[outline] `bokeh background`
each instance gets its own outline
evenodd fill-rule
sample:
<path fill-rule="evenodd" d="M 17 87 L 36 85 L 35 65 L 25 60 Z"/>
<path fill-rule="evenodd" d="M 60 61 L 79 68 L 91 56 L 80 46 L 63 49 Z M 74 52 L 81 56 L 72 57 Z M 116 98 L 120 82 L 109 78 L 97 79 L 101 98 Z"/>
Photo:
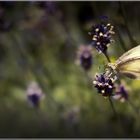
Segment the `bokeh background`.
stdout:
<path fill-rule="evenodd" d="M 112 100 L 120 119 L 116 119 L 111 107 L 109 101 L 100 95 L 93 86 L 91 81 L 89 81 L 89 75 L 92 79 L 96 73 L 102 72 L 107 62 L 104 56 L 100 54 L 93 47 L 93 64 L 91 69 L 86 73 L 81 66 L 77 65 L 76 61 L 77 57 L 77 51 L 80 45 L 89 45 L 92 40 L 88 33 L 90 30 L 92 25 L 98 22 L 101 16 L 107 16 L 109 21 L 114 27 L 115 32 L 114 41 L 108 49 L 109 56 L 113 62 L 122 54 L 129 49 L 134 47 L 140 43 L 140 2 L 119 2 L 115 1 L 103 2 L 90 1 L 68 2 L 52 1 L 36 2 L 32 1 L 26 2 L 0 2 L 0 3 L 0 137 L 14 138 L 17 137 L 35 137 L 39 138 L 44 137 L 63 137 L 67 138 L 72 137 L 76 138 L 89 137 L 140 137 L 140 115 L 135 109 L 140 109 L 140 81 L 131 80 L 122 76 L 122 80 L 129 92 L 129 99 L 131 103 L 127 101 L 122 103 L 117 100 Z M 32 101 L 28 99 L 28 90 L 31 82 L 36 82 L 41 90 L 41 93 L 45 96 L 41 99 L 39 98 L 40 106 L 31 105 Z"/>

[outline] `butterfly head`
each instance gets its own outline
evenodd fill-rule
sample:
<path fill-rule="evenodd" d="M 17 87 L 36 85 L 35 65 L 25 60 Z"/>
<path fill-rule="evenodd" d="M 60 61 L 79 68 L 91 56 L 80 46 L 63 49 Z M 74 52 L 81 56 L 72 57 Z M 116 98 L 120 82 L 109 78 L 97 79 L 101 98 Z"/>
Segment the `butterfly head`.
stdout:
<path fill-rule="evenodd" d="M 107 67 L 113 70 L 114 72 L 116 69 L 116 64 L 114 63 L 108 63 Z"/>

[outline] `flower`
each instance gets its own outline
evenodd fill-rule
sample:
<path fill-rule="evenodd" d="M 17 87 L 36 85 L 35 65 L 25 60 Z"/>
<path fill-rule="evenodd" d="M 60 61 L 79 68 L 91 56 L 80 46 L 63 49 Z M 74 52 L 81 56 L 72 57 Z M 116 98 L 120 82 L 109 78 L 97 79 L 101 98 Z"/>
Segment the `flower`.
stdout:
<path fill-rule="evenodd" d="M 114 99 L 119 100 L 122 102 L 126 101 L 127 99 L 128 101 L 128 93 L 124 86 L 122 85 L 118 86 L 118 87 L 114 96 L 113 97 Z"/>
<path fill-rule="evenodd" d="M 88 70 L 92 67 L 92 50 L 91 46 L 89 46 L 81 45 L 79 48 L 77 55 L 78 53 L 78 64 L 80 64 L 83 68 L 83 69 L 87 71 Z"/>
<path fill-rule="evenodd" d="M 89 31 L 89 35 L 93 36 L 92 37 L 92 45 L 96 47 L 95 48 L 101 53 L 102 51 L 102 53 L 106 53 L 108 47 L 113 40 L 112 41 L 112 36 L 115 32 L 113 30 L 114 27 L 109 23 L 102 23 L 104 22 L 101 23 L 94 26 L 92 26 L 92 29 L 90 33 Z"/>
<path fill-rule="evenodd" d="M 79 121 L 79 119 L 80 107 L 76 106 L 70 109 L 65 111 L 62 115 L 63 120 L 67 123 L 69 124 L 67 125 L 74 125 L 78 123 Z"/>
<path fill-rule="evenodd" d="M 95 80 L 94 79 L 93 83 L 95 87 L 96 89 L 97 87 L 98 93 L 99 93 L 106 97 L 109 96 L 113 96 L 113 91 L 115 87 L 114 85 L 114 81 L 113 78 L 111 78 L 104 74 L 98 74 L 100 75 L 96 75 Z"/>
<path fill-rule="evenodd" d="M 38 3 L 37 4 L 40 8 L 44 8 L 44 11 L 45 9 L 47 13 L 54 14 L 55 13 L 57 9 L 56 5 L 54 1 L 39 1 L 34 3 Z"/>
<path fill-rule="evenodd" d="M 44 95 L 41 89 L 37 83 L 35 82 L 31 82 L 28 87 L 27 90 L 27 97 L 30 104 L 34 107 L 39 107 L 40 103 L 40 101 L 44 96 Z"/>
<path fill-rule="evenodd" d="M 10 30 L 12 26 L 12 23 L 11 22 L 0 17 L 0 31 L 2 32 L 6 32 Z"/>
<path fill-rule="evenodd" d="M 6 12 L 4 8 L 0 7 L 0 32 L 6 32 L 10 31 L 13 26 L 12 20 L 11 22 L 6 15 Z M 8 6 L 8 5 L 7 4 L 7 6 Z M 9 4 L 9 6 L 10 6 L 10 5 Z"/>

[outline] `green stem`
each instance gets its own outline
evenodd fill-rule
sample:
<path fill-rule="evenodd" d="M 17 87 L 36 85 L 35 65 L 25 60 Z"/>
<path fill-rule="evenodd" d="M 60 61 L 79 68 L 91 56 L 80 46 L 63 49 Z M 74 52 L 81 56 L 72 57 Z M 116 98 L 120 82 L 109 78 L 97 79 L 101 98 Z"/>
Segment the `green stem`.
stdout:
<path fill-rule="evenodd" d="M 115 115 L 116 116 L 117 116 L 117 112 L 116 111 L 113 103 L 110 96 L 109 97 L 109 101 L 112 108 L 113 112 Z"/>
<path fill-rule="evenodd" d="M 109 63 L 111 62 L 111 61 L 106 51 L 104 54 Z"/>
<path fill-rule="evenodd" d="M 116 111 L 113 103 L 110 96 L 109 97 L 109 101 L 113 111 L 115 115 L 116 116 L 117 116 L 117 112 Z M 110 64 L 111 61 L 106 51 L 104 54 Z"/>

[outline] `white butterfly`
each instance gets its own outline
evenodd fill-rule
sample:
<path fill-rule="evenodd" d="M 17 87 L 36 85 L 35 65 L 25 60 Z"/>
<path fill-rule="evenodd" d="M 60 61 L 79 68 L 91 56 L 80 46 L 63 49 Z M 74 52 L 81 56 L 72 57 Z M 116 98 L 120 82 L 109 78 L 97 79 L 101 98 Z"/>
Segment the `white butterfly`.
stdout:
<path fill-rule="evenodd" d="M 140 79 L 140 45 L 138 45 L 138 46 L 131 49 L 125 53 L 120 57 L 119 58 L 115 63 L 110 63 L 109 62 L 108 67 L 112 69 L 111 70 L 117 74 L 119 74 L 117 73 L 123 74 L 130 78 L 135 79 Z"/>

